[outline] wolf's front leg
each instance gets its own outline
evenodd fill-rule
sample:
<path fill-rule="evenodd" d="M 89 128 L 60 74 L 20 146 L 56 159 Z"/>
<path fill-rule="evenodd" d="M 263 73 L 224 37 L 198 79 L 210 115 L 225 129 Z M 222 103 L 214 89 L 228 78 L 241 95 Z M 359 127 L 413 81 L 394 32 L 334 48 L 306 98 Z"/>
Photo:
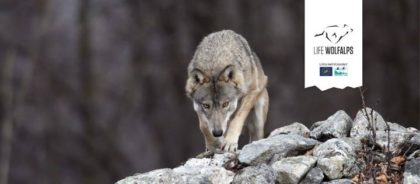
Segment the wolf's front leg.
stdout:
<path fill-rule="evenodd" d="M 254 106 L 251 110 L 248 116 L 246 121 L 250 139 L 249 140 L 250 142 L 258 140 L 263 138 L 264 136 L 264 128 L 267 117 L 268 108 L 269 104 L 269 98 L 268 94 L 267 89 L 264 89 L 259 96 L 258 96 Z"/>
<path fill-rule="evenodd" d="M 253 107 L 259 94 L 259 92 L 254 91 L 243 97 L 241 104 L 239 108 L 236 112 L 235 115 L 231 121 L 228 128 L 222 148 L 224 151 L 228 151 L 232 152 L 237 150 L 239 137 L 241 133 L 246 119 L 250 111 Z"/>

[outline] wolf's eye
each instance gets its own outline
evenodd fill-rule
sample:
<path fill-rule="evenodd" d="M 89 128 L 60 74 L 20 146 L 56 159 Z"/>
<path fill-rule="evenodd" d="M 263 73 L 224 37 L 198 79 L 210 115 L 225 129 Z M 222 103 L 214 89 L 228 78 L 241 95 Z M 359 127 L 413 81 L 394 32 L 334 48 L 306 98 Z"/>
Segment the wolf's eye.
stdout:
<path fill-rule="evenodd" d="M 203 103 L 202 106 L 204 109 L 209 109 L 210 107 L 210 105 L 208 104 Z"/>
<path fill-rule="evenodd" d="M 223 108 L 227 107 L 229 104 L 229 102 L 224 102 L 222 105 Z"/>

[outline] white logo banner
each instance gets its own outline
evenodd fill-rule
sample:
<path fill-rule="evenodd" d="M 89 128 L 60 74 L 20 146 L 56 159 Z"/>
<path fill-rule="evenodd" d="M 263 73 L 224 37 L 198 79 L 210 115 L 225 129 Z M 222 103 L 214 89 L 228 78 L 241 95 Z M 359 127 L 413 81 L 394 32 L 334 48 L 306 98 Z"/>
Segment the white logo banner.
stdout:
<path fill-rule="evenodd" d="M 321 90 L 325 90 L 333 87 L 342 89 L 346 87 L 358 87 L 362 86 L 362 45 L 363 41 L 362 22 L 362 0 L 305 0 L 305 88 L 315 86 Z"/>

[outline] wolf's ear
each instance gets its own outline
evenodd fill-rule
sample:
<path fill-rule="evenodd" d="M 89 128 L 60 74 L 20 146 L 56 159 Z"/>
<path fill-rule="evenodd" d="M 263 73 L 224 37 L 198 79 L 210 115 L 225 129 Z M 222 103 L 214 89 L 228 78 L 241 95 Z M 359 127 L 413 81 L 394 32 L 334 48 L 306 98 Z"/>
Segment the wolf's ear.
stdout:
<path fill-rule="evenodd" d="M 193 79 L 194 83 L 199 84 L 208 83 L 210 81 L 208 77 L 201 71 L 197 69 L 194 69 L 191 73 L 191 78 Z"/>
<path fill-rule="evenodd" d="M 219 74 L 218 79 L 220 81 L 228 82 L 234 80 L 235 74 L 234 67 L 232 65 L 228 65 L 230 66 L 225 67 L 225 69 Z"/>
<path fill-rule="evenodd" d="M 194 69 L 190 74 L 189 78 L 187 79 L 186 88 L 185 86 L 186 92 L 188 97 L 191 97 L 192 94 L 198 87 L 199 86 L 210 81 L 209 79 L 204 73 L 197 69 Z"/>
<path fill-rule="evenodd" d="M 229 65 L 220 73 L 217 79 L 219 80 L 217 81 L 222 81 L 228 83 L 232 83 L 237 88 L 241 90 L 239 91 L 244 91 L 244 83 L 245 85 L 243 73 L 239 71 L 232 65 Z"/>

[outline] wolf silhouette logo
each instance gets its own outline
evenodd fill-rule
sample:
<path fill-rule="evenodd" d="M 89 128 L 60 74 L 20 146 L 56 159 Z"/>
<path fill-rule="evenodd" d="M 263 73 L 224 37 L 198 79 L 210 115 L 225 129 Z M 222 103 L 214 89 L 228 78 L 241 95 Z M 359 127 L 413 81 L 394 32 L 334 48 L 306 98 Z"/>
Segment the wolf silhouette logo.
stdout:
<path fill-rule="evenodd" d="M 320 33 L 315 35 L 314 37 L 325 35 L 326 38 L 332 43 L 336 44 L 342 40 L 342 38 L 343 38 L 350 33 L 353 32 L 353 29 L 347 25 L 345 23 L 342 27 L 335 25 L 328 26 Z"/>

